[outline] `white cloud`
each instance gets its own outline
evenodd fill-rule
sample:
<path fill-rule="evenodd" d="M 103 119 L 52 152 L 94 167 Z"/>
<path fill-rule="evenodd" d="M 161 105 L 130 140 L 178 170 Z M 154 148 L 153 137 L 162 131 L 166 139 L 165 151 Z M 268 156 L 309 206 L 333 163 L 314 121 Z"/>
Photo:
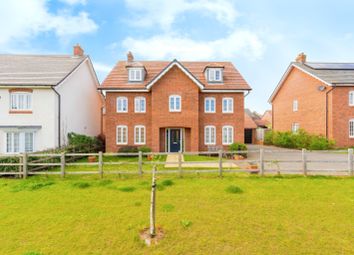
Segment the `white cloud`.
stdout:
<path fill-rule="evenodd" d="M 54 32 L 57 36 L 62 37 L 92 32 L 96 31 L 98 27 L 96 23 L 92 20 L 86 12 L 81 12 L 75 15 L 73 15 L 67 11 L 62 11 L 58 13 L 51 13 L 48 9 L 46 0 L 28 0 L 24 1 L 20 0 L 13 0 L 9 1 L 0 1 L 0 45 L 4 46 L 4 45 L 8 44 L 13 40 L 25 40 L 44 32 Z"/>
<path fill-rule="evenodd" d="M 103 63 L 95 62 L 94 61 L 93 65 L 96 71 L 99 72 L 107 73 L 110 72 L 113 67 L 109 65 Z"/>
<path fill-rule="evenodd" d="M 158 35 L 145 39 L 137 39 L 130 37 L 125 39 L 122 44 L 126 51 L 130 50 L 138 56 L 148 59 L 170 59 L 177 58 L 183 60 L 230 60 L 240 56 L 252 60 L 261 58 L 264 52 L 265 47 L 258 35 L 248 30 L 236 30 L 225 37 L 211 41 L 197 41 L 190 38 L 169 33 L 162 35 Z"/>
<path fill-rule="evenodd" d="M 174 22 L 184 13 L 190 11 L 202 13 L 202 15 L 215 17 L 218 22 L 231 26 L 238 15 L 238 13 L 233 4 L 232 1 L 226 0 L 176 0 L 172 1 L 162 0 L 125 0 L 126 5 L 132 11 L 132 17 L 129 21 L 129 24 L 144 27 L 151 27 L 157 25 L 165 30 L 169 30 Z"/>
<path fill-rule="evenodd" d="M 72 5 L 80 4 L 84 5 L 88 2 L 85 0 L 59 0 L 62 2 L 67 4 Z"/>

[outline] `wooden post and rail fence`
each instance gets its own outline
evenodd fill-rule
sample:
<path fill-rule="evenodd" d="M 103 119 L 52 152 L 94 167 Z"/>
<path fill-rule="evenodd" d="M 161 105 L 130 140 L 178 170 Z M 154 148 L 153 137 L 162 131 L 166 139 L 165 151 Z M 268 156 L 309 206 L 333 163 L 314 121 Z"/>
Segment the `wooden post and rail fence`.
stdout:
<path fill-rule="evenodd" d="M 239 151 L 230 152 L 221 150 L 212 152 L 177 152 L 178 160 L 174 169 L 167 169 L 165 160 L 155 161 L 144 160 L 148 155 L 161 156 L 167 155 L 170 153 L 144 153 L 140 151 L 139 153 L 105 153 L 101 152 L 95 153 L 69 153 L 47 154 L 33 154 L 27 153 L 12 155 L 0 155 L 0 172 L 0 176 L 13 175 L 26 179 L 29 175 L 59 175 L 63 178 L 71 174 L 97 174 L 102 178 L 107 174 L 136 174 L 141 175 L 153 172 L 149 169 L 144 170 L 144 166 L 149 165 L 163 166 L 156 170 L 156 174 L 176 174 L 182 177 L 184 174 L 197 173 L 217 173 L 221 178 L 225 173 L 240 172 L 257 173 L 261 176 L 270 173 L 277 172 L 273 169 L 266 169 L 266 164 L 270 164 L 275 160 L 266 159 L 266 154 L 270 152 L 262 148 L 257 150 Z M 309 160 L 308 156 L 310 152 L 305 149 L 300 151 L 289 150 L 289 153 L 296 153 L 301 155 L 301 159 L 283 160 L 276 160 L 279 164 L 286 163 L 301 165 L 295 170 L 282 169 L 281 173 L 289 174 L 300 174 L 306 176 L 310 174 L 333 175 L 343 175 L 354 176 L 353 157 L 353 148 L 346 151 L 336 151 L 344 155 L 344 160 Z M 324 171 L 321 169 L 314 170 L 309 169 L 309 163 L 339 163 L 347 165 L 342 169 Z M 136 171 L 130 170 L 126 171 L 104 170 L 106 165 L 136 165 Z M 184 155 L 210 155 L 214 160 L 204 161 L 189 161 L 185 162 L 183 159 Z M 93 166 L 97 170 L 85 171 L 66 171 L 69 166 Z M 254 155 L 251 159 L 236 160 L 232 156 L 246 153 Z M 81 158 L 96 157 L 96 162 L 74 162 L 70 159 Z M 19 159 L 17 163 L 2 162 L 1 158 L 12 157 Z M 118 162 L 104 160 L 108 156 L 112 157 L 116 156 L 120 157 Z M 198 167 L 198 165 L 212 163 L 214 167 L 208 168 Z M 2 167 L 17 169 L 17 171 L 1 171 Z M 131 157 L 136 158 L 136 161 L 124 161 L 124 157 Z M 187 169 L 186 164 L 190 165 L 197 164 L 193 169 Z M 230 167 L 225 164 L 232 164 L 239 165 L 239 167 Z M 54 162 L 48 162 L 48 159 L 58 159 Z M 38 167 L 47 169 L 38 171 Z M 44 158 L 43 163 L 37 158 Z M 253 166 L 252 168 L 246 167 L 245 164 L 248 166 Z M 34 156 L 37 159 L 31 161 Z M 345 160 L 345 153 L 348 155 Z"/>

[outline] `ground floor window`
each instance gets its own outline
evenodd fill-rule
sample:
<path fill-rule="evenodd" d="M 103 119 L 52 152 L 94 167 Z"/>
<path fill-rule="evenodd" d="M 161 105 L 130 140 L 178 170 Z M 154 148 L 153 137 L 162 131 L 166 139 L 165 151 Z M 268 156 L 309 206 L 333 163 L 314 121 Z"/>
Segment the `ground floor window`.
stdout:
<path fill-rule="evenodd" d="M 222 130 L 222 141 L 223 145 L 228 145 L 232 144 L 234 139 L 233 136 L 233 127 L 231 126 L 224 126 Z"/>
<path fill-rule="evenodd" d="M 139 125 L 140 126 L 135 126 L 135 130 L 134 143 L 137 144 L 145 144 L 145 139 L 146 135 L 145 130 L 145 126 Z"/>
<path fill-rule="evenodd" d="M 292 126 L 292 131 L 293 133 L 297 133 L 298 132 L 300 127 L 299 123 L 293 123 Z"/>
<path fill-rule="evenodd" d="M 206 126 L 205 129 L 205 145 L 215 145 L 216 143 L 216 133 L 215 126 Z"/>
<path fill-rule="evenodd" d="M 351 119 L 349 122 L 349 138 L 354 138 L 354 119 Z"/>
<path fill-rule="evenodd" d="M 117 132 L 116 136 L 117 144 L 127 144 L 128 142 L 128 127 L 124 125 L 120 125 L 118 126 L 117 127 Z"/>
<path fill-rule="evenodd" d="M 7 132 L 6 135 L 6 153 L 10 153 L 34 152 L 34 133 L 32 132 Z"/>

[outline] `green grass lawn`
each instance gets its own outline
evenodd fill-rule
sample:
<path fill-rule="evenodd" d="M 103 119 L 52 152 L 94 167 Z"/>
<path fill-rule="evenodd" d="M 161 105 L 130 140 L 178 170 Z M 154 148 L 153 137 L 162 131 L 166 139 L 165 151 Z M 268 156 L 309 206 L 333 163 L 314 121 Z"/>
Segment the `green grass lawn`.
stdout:
<path fill-rule="evenodd" d="M 31 177 L 26 180 L 0 179 L 0 254 L 152 254 L 354 254 L 354 178 L 304 177 L 263 177 L 245 175 L 226 175 L 223 179 L 211 174 L 206 176 L 180 178 L 172 176 L 159 176 L 157 196 L 157 223 L 165 230 L 165 238 L 155 247 L 145 247 L 137 233 L 149 224 L 150 176 L 138 177 L 113 177 L 100 180 L 95 176 L 71 176 L 63 180 L 58 177 Z"/>

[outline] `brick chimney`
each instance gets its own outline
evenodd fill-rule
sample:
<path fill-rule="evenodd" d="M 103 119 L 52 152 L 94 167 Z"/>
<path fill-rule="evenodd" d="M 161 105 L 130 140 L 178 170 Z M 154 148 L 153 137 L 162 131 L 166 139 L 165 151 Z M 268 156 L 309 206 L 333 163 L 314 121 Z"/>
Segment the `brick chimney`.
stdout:
<path fill-rule="evenodd" d="M 127 62 L 134 62 L 134 57 L 132 53 L 132 52 L 129 51 L 127 54 Z"/>
<path fill-rule="evenodd" d="M 82 56 L 84 55 L 84 51 L 79 44 L 76 44 L 73 48 L 73 55 L 76 56 Z"/>
<path fill-rule="evenodd" d="M 299 54 L 296 58 L 296 62 L 300 63 L 304 63 L 303 64 L 306 62 L 306 58 L 307 58 L 306 54 L 302 52 L 302 53 Z"/>

